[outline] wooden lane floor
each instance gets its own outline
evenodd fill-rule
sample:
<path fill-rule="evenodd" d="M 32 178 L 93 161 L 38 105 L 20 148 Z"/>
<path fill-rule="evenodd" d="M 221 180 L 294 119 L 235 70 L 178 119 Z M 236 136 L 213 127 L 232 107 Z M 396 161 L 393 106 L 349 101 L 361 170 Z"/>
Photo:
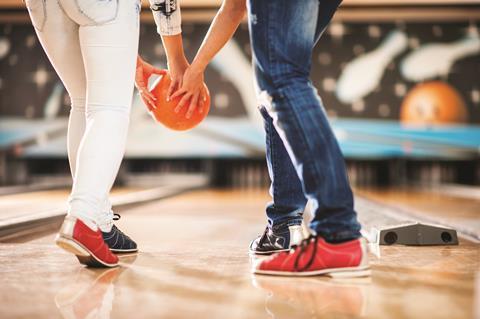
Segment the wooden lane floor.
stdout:
<path fill-rule="evenodd" d="M 283 278 L 264 276 L 254 276 L 249 273 L 250 261 L 247 251 L 249 241 L 263 230 L 265 219 L 263 211 L 268 198 L 266 190 L 252 191 L 220 191 L 207 190 L 192 192 L 161 201 L 152 202 L 123 211 L 118 226 L 138 241 L 140 253 L 121 257 L 122 266 L 114 269 L 98 270 L 81 267 L 74 257 L 52 245 L 53 235 L 22 244 L 0 244 L 0 318 L 332 318 L 472 318 L 474 306 L 474 280 L 480 266 L 480 246 L 463 240 L 460 246 L 430 247 L 381 247 L 371 252 L 372 277 L 337 280 L 317 277 L 305 278 Z M 364 221 L 375 220 L 374 216 L 361 216 Z M 360 215 L 367 214 L 364 206 L 359 206 Z"/>
<path fill-rule="evenodd" d="M 70 189 L 55 189 L 53 190 L 48 190 L 20 193 L 12 194 L 0 196 L 0 221 L 24 216 L 43 211 L 47 211 L 61 209 L 66 209 L 67 205 L 66 201 L 69 195 Z M 141 188 L 135 187 L 118 187 L 113 189 L 112 193 L 113 197 L 141 190 Z"/>

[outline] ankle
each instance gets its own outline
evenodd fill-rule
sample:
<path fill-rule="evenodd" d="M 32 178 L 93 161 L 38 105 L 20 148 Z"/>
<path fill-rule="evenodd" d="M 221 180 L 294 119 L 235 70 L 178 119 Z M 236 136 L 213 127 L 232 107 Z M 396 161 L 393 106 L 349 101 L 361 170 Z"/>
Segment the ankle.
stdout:
<path fill-rule="evenodd" d="M 357 239 L 356 237 L 349 237 L 345 238 L 325 238 L 325 241 L 330 244 L 339 244 L 343 243 Z"/>
<path fill-rule="evenodd" d="M 95 232 L 97 231 L 99 227 L 97 226 L 96 222 L 84 216 L 70 212 L 67 215 L 67 217 L 72 217 L 77 219 L 81 221 L 89 228 L 93 231 Z"/>

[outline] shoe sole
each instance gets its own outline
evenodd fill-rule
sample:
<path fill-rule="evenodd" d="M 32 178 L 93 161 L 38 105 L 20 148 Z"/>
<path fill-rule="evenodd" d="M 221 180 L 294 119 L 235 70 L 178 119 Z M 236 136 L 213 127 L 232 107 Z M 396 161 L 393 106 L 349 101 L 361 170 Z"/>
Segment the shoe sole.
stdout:
<path fill-rule="evenodd" d="M 260 251 L 249 250 L 249 254 L 256 255 L 271 255 L 275 253 L 278 253 L 288 251 L 291 249 L 283 249 L 281 250 L 263 251 L 260 252 Z"/>
<path fill-rule="evenodd" d="M 138 252 L 138 248 L 134 249 L 114 249 L 110 248 L 110 251 L 114 253 L 127 253 Z"/>
<path fill-rule="evenodd" d="M 277 276 L 305 277 L 314 276 L 328 276 L 334 278 L 346 278 L 363 277 L 367 277 L 371 275 L 371 271 L 369 267 L 353 267 L 335 268 L 312 271 L 296 272 L 276 271 L 258 270 L 254 270 L 254 274 L 268 275 Z"/>
<path fill-rule="evenodd" d="M 70 253 L 72 253 L 76 256 L 80 263 L 91 267 L 100 268 L 110 268 L 118 266 L 118 263 L 112 264 L 107 263 L 99 259 L 84 246 L 80 243 L 70 238 L 61 235 L 57 235 L 55 242 L 57 246 Z"/>

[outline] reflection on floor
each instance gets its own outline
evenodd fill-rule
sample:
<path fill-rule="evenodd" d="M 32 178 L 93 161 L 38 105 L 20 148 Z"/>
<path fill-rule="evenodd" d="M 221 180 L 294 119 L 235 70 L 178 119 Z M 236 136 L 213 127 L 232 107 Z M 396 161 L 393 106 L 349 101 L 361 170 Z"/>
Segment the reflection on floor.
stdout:
<path fill-rule="evenodd" d="M 335 280 L 317 277 L 299 279 L 253 276 L 249 272 L 250 262 L 247 250 L 249 241 L 262 231 L 265 221 L 262 211 L 268 198 L 266 191 L 199 191 L 144 205 L 124 211 L 118 226 L 138 241 L 141 251 L 138 255 L 121 256 L 122 268 L 97 270 L 81 267 L 75 259 L 52 245 L 53 235 L 23 244 L 0 244 L 0 318 L 264 318 L 356 318 L 360 317 L 381 318 L 472 318 L 474 306 L 474 277 L 480 266 L 480 245 L 462 241 L 461 246 L 435 247 L 382 247 L 371 254 L 373 273 L 371 278 Z"/>

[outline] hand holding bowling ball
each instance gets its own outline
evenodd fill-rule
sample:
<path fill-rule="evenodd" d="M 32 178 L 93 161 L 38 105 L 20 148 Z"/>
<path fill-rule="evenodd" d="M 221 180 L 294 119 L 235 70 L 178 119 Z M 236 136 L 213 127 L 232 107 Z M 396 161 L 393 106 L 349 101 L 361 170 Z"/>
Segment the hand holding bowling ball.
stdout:
<path fill-rule="evenodd" d="M 168 71 L 155 82 L 153 87 L 150 91 L 152 95 L 156 98 L 155 104 L 155 108 L 151 109 L 152 114 L 156 120 L 171 129 L 181 131 L 188 130 L 198 125 L 208 114 L 210 107 L 210 95 L 207 87 L 204 83 L 204 92 L 205 100 L 201 102 L 202 105 L 195 108 L 190 117 L 187 117 L 187 113 L 189 108 L 188 102 L 185 107 L 177 108 L 177 107 L 183 96 L 177 96 L 167 100 L 171 80 Z"/>
<path fill-rule="evenodd" d="M 145 61 L 139 56 L 137 56 L 137 61 L 135 79 L 135 85 L 137 88 L 144 103 L 147 107 L 150 112 L 155 108 L 155 98 L 150 92 L 147 87 L 150 77 L 155 74 L 158 75 L 163 75 L 167 73 L 167 70 L 158 69 L 152 65 Z"/>

